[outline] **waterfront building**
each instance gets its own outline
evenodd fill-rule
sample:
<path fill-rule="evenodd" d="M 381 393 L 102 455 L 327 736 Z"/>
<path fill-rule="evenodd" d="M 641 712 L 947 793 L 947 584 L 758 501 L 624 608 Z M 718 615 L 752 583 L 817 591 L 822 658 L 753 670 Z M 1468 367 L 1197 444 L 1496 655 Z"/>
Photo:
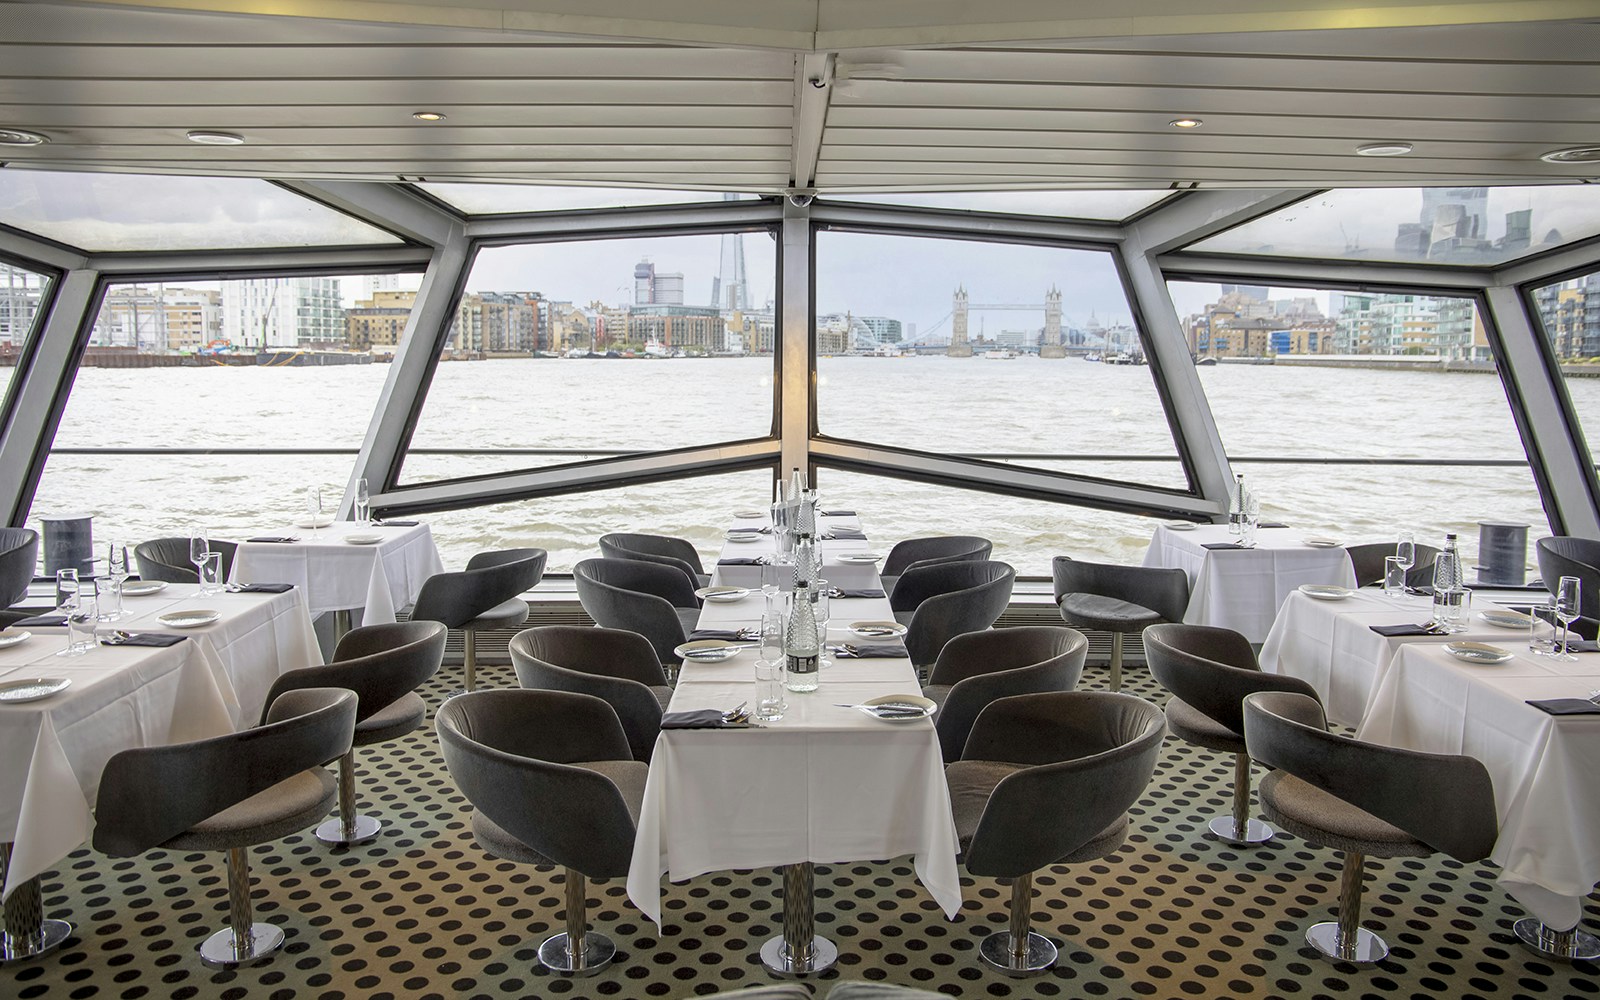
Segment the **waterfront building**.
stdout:
<path fill-rule="evenodd" d="M 345 341 L 346 326 L 339 282 L 332 276 L 292 276 L 271 278 L 252 278 L 224 283 L 222 291 L 222 337 L 238 348 L 263 348 L 342 347 Z"/>
<path fill-rule="evenodd" d="M 222 310 L 218 291 L 159 285 L 122 285 L 109 290 L 90 340 L 92 346 L 128 348 L 147 353 L 193 352 L 223 338 Z"/>
<path fill-rule="evenodd" d="M 357 302 L 354 307 L 347 310 L 347 342 L 351 350 L 360 351 L 376 350 L 380 353 L 390 353 L 399 344 L 416 298 L 416 292 L 392 289 L 369 289 L 368 297 Z"/>

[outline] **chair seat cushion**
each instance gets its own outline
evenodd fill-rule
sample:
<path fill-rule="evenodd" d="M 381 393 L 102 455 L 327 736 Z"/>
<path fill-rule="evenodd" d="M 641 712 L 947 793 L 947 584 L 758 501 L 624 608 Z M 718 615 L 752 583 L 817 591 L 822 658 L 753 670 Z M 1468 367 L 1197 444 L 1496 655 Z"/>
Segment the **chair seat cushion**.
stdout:
<path fill-rule="evenodd" d="M 550 865 L 559 866 L 557 862 L 541 854 L 508 833 L 495 823 L 481 810 L 473 810 L 471 823 L 474 836 L 480 847 L 490 855 L 510 861 L 540 865 Z"/>
<path fill-rule="evenodd" d="M 512 598 L 482 613 L 462 626 L 462 630 L 472 630 L 519 626 L 526 621 L 529 613 L 529 606 L 519 598 Z"/>
<path fill-rule="evenodd" d="M 1355 852 L 1375 857 L 1427 856 L 1433 853 L 1431 848 L 1383 820 L 1307 782 L 1281 771 L 1273 771 L 1261 781 L 1259 792 L 1263 813 L 1286 831 L 1310 842 L 1340 851 Z"/>
<path fill-rule="evenodd" d="M 319 821 L 332 809 L 336 796 L 336 781 L 326 769 L 317 767 L 292 776 L 210 817 L 162 845 L 167 848 L 181 850 L 225 850 L 269 842 L 306 829 Z"/>
<path fill-rule="evenodd" d="M 1234 732 L 1180 699 L 1173 697 L 1168 700 L 1165 709 L 1168 726 L 1170 732 L 1190 743 L 1209 749 L 1232 754 L 1248 752 L 1243 736 Z"/>
<path fill-rule="evenodd" d="M 651 686 L 650 689 L 655 696 L 664 713 L 667 709 L 674 692 L 674 690 L 671 686 Z"/>
<path fill-rule="evenodd" d="M 1062 596 L 1059 604 L 1062 617 L 1068 625 L 1081 628 L 1092 628 L 1104 631 L 1130 633 L 1139 632 L 1150 625 L 1163 623 L 1165 619 L 1158 613 L 1140 605 L 1100 595 L 1085 593 L 1069 593 Z"/>
<path fill-rule="evenodd" d="M 538 852 L 513 836 L 491 820 L 481 809 L 475 809 L 472 816 L 472 828 L 476 839 L 484 850 L 494 856 L 508 860 L 541 865 L 561 865 L 561 863 Z M 574 762 L 571 766 L 584 768 L 604 775 L 616 785 L 635 825 L 641 809 L 648 766 L 645 762 L 630 761 L 613 761 Z"/>
<path fill-rule="evenodd" d="M 597 772 L 609 778 L 618 788 L 627 807 L 630 817 L 636 825 L 641 811 L 648 768 L 647 763 L 631 760 L 578 762 L 573 765 Z"/>
<path fill-rule="evenodd" d="M 953 686 L 949 685 L 930 685 L 923 685 L 922 696 L 934 701 L 942 710 Z"/>
<path fill-rule="evenodd" d="M 426 716 L 426 706 L 422 698 L 415 692 L 408 692 L 393 702 L 356 724 L 353 742 L 357 747 L 387 742 L 413 732 L 423 724 Z"/>
<path fill-rule="evenodd" d="M 964 854 L 970 846 L 992 791 L 1006 776 L 1027 769 L 1028 765 L 1005 762 L 974 760 L 959 760 L 948 765 L 945 772 L 951 799 L 960 850 Z M 1128 824 L 1127 814 L 1122 814 L 1091 840 L 1053 862 L 1063 864 L 1105 857 L 1114 852 L 1125 840 Z"/>

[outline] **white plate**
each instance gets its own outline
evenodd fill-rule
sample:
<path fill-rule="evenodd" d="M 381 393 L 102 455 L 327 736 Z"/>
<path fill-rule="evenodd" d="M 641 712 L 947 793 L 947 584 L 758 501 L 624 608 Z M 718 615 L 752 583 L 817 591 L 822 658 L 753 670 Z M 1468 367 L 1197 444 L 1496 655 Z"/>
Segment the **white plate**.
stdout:
<path fill-rule="evenodd" d="M 752 648 L 753 642 L 731 642 L 723 640 L 706 639 L 687 642 L 676 647 L 673 652 L 677 657 L 702 662 L 716 662 L 727 659 L 746 649 Z"/>
<path fill-rule="evenodd" d="M 736 530 L 725 532 L 725 538 L 731 542 L 742 543 L 759 541 L 763 537 L 761 533 L 753 530 L 747 531 Z"/>
<path fill-rule="evenodd" d="M 1304 543 L 1309 546 L 1319 548 L 1333 548 L 1340 547 L 1342 543 L 1338 540 L 1326 538 L 1305 538 Z"/>
<path fill-rule="evenodd" d="M 1444 649 L 1457 658 L 1468 662 L 1482 665 L 1502 663 L 1512 658 L 1512 653 L 1499 647 L 1484 643 L 1468 641 L 1458 641 L 1445 644 Z"/>
<path fill-rule="evenodd" d="M 868 552 L 846 552 L 835 557 L 838 562 L 857 564 L 873 564 L 883 559 L 882 555 Z"/>
<path fill-rule="evenodd" d="M 333 515 L 321 515 L 314 518 L 308 517 L 301 517 L 296 519 L 292 522 L 294 526 L 302 528 L 318 528 L 330 526 L 334 521 Z"/>
<path fill-rule="evenodd" d="M 742 519 L 769 519 L 769 511 L 736 511 L 733 516 Z"/>
<path fill-rule="evenodd" d="M 1526 629 L 1530 627 L 1532 620 L 1531 616 L 1520 612 L 1500 609 L 1493 609 L 1480 612 L 1479 617 L 1488 624 L 1496 627 L 1510 629 Z"/>
<path fill-rule="evenodd" d="M 896 694 L 883 696 L 865 701 L 861 704 L 867 707 L 867 714 L 872 714 L 881 721 L 890 722 L 915 722 L 933 715 L 938 707 L 937 703 L 920 695 Z M 921 714 L 874 715 L 869 708 L 880 707 L 910 708 L 921 709 Z"/>
<path fill-rule="evenodd" d="M 1315 599 L 1334 601 L 1346 599 L 1354 595 L 1355 591 L 1340 586 L 1328 585 L 1305 584 L 1298 587 L 1299 592 Z"/>
<path fill-rule="evenodd" d="M 0 702 L 20 703 L 40 700 L 66 689 L 72 681 L 67 678 L 55 678 L 37 677 L 11 680 L 0 683 Z"/>
<path fill-rule="evenodd" d="M 199 627 L 210 624 L 220 619 L 221 613 L 214 610 L 204 609 L 192 609 L 173 612 L 157 616 L 157 620 L 169 627 L 182 629 Z"/>
<path fill-rule="evenodd" d="M 1171 530 L 1180 531 L 1186 531 L 1195 530 L 1197 526 L 1196 522 L 1176 520 L 1163 522 L 1165 526 Z"/>
<path fill-rule="evenodd" d="M 19 644 L 31 637 L 31 632 L 25 630 L 13 628 L 0 629 L 0 647 L 6 647 Z"/>
<path fill-rule="evenodd" d="M 383 541 L 385 536 L 378 534 L 374 534 L 358 533 L 345 536 L 344 541 L 350 544 L 365 545 L 376 544 Z"/>
<path fill-rule="evenodd" d="M 743 588 L 718 586 L 700 588 L 694 591 L 696 596 L 713 603 L 733 603 L 741 600 L 749 595 L 750 590 Z"/>
<path fill-rule="evenodd" d="M 850 632 L 854 635 L 865 638 L 892 638 L 906 635 L 908 630 L 906 626 L 894 621 L 859 621 L 850 623 L 848 627 Z"/>
<path fill-rule="evenodd" d="M 166 589 L 168 585 L 167 581 L 153 580 L 124 581 L 122 590 L 123 596 L 128 597 L 144 596 L 156 593 Z"/>

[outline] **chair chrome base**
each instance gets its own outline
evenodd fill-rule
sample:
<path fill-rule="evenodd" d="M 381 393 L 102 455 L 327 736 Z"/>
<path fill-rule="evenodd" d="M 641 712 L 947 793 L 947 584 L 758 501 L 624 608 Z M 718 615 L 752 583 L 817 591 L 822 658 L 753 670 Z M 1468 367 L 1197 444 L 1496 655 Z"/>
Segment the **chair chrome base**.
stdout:
<path fill-rule="evenodd" d="M 1543 956 L 1564 961 L 1600 961 L 1600 939 L 1575 927 L 1567 931 L 1555 931 L 1537 919 L 1529 917 L 1516 921 L 1513 930 L 1520 941 L 1531 950 Z"/>
<path fill-rule="evenodd" d="M 0 965 L 27 960 L 44 954 L 59 946 L 71 935 L 73 928 L 69 922 L 56 919 L 45 919 L 40 922 L 37 930 L 26 934 L 0 933 Z"/>
<path fill-rule="evenodd" d="M 781 978 L 798 978 L 826 971 L 836 963 L 838 955 L 837 947 L 828 939 L 816 934 L 811 939 L 810 957 L 805 958 L 795 958 L 787 947 L 784 936 L 780 935 L 765 942 L 760 949 L 761 960 L 768 970 Z"/>
<path fill-rule="evenodd" d="M 274 925 L 265 923 L 252 923 L 249 928 L 244 949 L 238 948 L 235 931 L 231 928 L 219 931 L 207 938 L 198 948 L 203 963 L 210 967 L 227 969 L 251 964 L 268 958 L 282 947 L 285 937 L 282 931 Z"/>
<path fill-rule="evenodd" d="M 606 936 L 592 932 L 585 933 L 582 938 L 582 956 L 574 956 L 568 948 L 569 935 L 563 931 L 547 939 L 541 944 L 538 953 L 541 964 L 554 972 L 578 976 L 589 976 L 597 973 L 613 962 L 616 951 L 614 943 Z"/>
<path fill-rule="evenodd" d="M 350 833 L 346 834 L 342 820 L 336 817 L 325 821 L 316 828 L 315 835 L 318 840 L 324 843 L 337 846 L 348 846 L 364 843 L 377 838 L 382 828 L 382 821 L 374 817 L 362 814 L 355 816 Z"/>
<path fill-rule="evenodd" d="M 1306 931 L 1305 942 L 1323 955 L 1331 959 L 1361 964 L 1370 964 L 1382 961 L 1388 954 L 1388 947 L 1381 937 L 1369 930 L 1359 927 L 1354 930 L 1353 940 L 1345 942 L 1348 946 L 1344 948 L 1339 947 L 1339 924 L 1336 920 L 1314 924 Z"/>
<path fill-rule="evenodd" d="M 1241 834 L 1234 816 L 1219 816 L 1210 821 L 1207 828 L 1214 836 L 1228 843 L 1242 845 L 1253 845 L 1271 841 L 1275 836 L 1275 832 L 1267 823 L 1254 819 L 1247 819 Z"/>
<path fill-rule="evenodd" d="M 1007 930 L 987 936 L 980 944 L 979 954 L 983 962 L 1007 976 L 1024 977 L 1042 974 L 1055 964 L 1058 956 L 1058 949 L 1050 940 L 1035 932 L 1029 932 L 1026 941 L 1025 954 L 1019 955 L 1013 952 L 1013 935 Z"/>

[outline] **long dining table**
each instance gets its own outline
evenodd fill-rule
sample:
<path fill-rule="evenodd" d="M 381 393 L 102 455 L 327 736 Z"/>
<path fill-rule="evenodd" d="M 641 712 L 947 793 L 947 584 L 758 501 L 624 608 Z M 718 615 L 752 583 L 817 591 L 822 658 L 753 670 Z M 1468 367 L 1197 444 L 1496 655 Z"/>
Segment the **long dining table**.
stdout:
<path fill-rule="evenodd" d="M 762 947 L 763 962 L 780 975 L 802 975 L 827 969 L 837 954 L 832 943 L 814 933 L 812 865 L 913 855 L 917 876 L 947 916 L 954 918 L 961 904 L 955 829 L 938 740 L 931 721 L 883 722 L 847 707 L 877 696 L 920 692 L 917 675 L 908 658 L 838 658 L 822 671 L 818 691 L 787 694 L 784 718 L 749 729 L 664 729 L 657 740 L 650 766 L 627 885 L 628 897 L 653 921 L 661 923 L 661 875 L 679 881 L 712 871 L 783 866 L 785 932 Z M 668 711 L 731 708 L 754 699 L 754 647 L 722 662 L 684 661 Z M 752 588 L 748 596 L 734 603 L 705 603 L 698 627 L 720 629 L 759 626 L 764 608 L 759 565 L 719 565 L 714 582 Z M 821 541 L 823 575 L 833 585 L 865 589 L 879 582 L 873 565 L 839 563 L 838 554 L 866 551 L 865 540 Z M 851 621 L 892 619 L 887 598 L 832 599 L 829 634 L 836 646 Z M 759 542 L 728 542 L 722 558 L 741 560 L 773 555 L 776 541 L 764 534 Z M 823 530 L 860 527 L 854 516 L 824 518 Z M 734 527 L 761 528 L 764 521 L 740 518 Z"/>
<path fill-rule="evenodd" d="M 312 616 L 330 612 L 362 611 L 361 625 L 396 622 L 396 611 L 415 601 L 428 577 L 443 571 L 443 564 L 428 524 L 420 522 L 360 524 L 336 520 L 314 529 L 301 527 L 254 536 L 239 543 L 230 572 L 230 583 L 291 583 L 303 592 Z"/>

